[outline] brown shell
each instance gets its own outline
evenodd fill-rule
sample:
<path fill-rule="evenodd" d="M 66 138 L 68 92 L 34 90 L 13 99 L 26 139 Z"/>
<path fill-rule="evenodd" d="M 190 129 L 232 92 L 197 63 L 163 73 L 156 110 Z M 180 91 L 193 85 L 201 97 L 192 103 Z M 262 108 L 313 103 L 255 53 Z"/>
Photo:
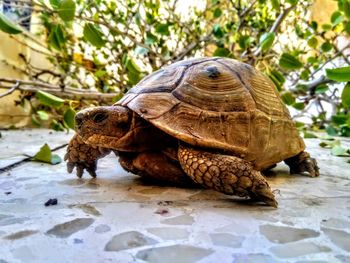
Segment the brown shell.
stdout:
<path fill-rule="evenodd" d="M 295 155 L 304 150 L 305 146 L 298 133 L 287 109 L 283 104 L 272 82 L 265 76 L 247 64 L 225 58 L 201 58 L 177 62 L 161 69 L 146 77 L 126 94 L 117 104 L 126 106 L 160 129 L 184 142 L 201 147 L 224 150 L 252 162 L 257 169 L 263 169 L 280 161 Z"/>

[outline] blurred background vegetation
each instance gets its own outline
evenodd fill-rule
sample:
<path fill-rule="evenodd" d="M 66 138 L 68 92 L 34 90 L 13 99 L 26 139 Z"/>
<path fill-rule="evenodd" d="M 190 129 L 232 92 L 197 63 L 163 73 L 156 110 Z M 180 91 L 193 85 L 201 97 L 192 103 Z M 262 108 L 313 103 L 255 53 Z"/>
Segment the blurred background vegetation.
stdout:
<path fill-rule="evenodd" d="M 332 136 L 350 136 L 350 0 L 297 1 L 293 0 L 233 0 L 229 1 L 209 0 L 188 1 L 184 0 L 159 1 L 155 0 L 128 0 L 122 1 L 100 0 L 95 1 L 53 0 L 15 1 L 1 0 L 2 11 L 0 15 L 0 63 L 18 74 L 7 74 L 8 70 L 0 70 L 0 102 L 10 97 L 10 103 L 21 106 L 25 116 L 31 120 L 20 124 L 28 126 L 48 126 L 56 130 L 65 130 L 74 127 L 74 113 L 81 108 L 92 105 L 112 104 L 146 75 L 170 63 L 191 57 L 212 56 L 230 57 L 250 64 L 265 73 L 275 84 L 283 100 L 289 107 L 299 129 L 303 131 L 305 137 L 315 137 L 314 131 L 326 131 L 326 139 Z M 7 122 L 0 122 L 3 127 L 21 126 L 6 105 L 0 115 Z M 336 155 L 349 155 L 349 150 L 340 148 L 339 142 L 323 143 L 323 147 L 331 147 Z M 10 60 L 6 54 L 10 48 L 15 53 Z M 15 49 L 15 43 L 23 48 Z"/>

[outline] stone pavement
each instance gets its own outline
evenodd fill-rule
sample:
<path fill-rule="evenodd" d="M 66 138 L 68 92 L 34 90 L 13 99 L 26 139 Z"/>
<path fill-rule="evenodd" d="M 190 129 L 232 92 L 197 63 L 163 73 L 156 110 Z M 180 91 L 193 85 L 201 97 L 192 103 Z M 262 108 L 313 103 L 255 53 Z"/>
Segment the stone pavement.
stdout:
<path fill-rule="evenodd" d="M 278 209 L 255 204 L 205 189 L 189 189 L 149 185 L 142 182 L 137 177 L 122 170 L 112 154 L 99 162 L 98 179 L 91 179 L 86 175 L 81 180 L 66 172 L 65 163 L 51 165 L 33 162 L 25 162 L 0 174 L 0 263 L 11 262 L 162 262 L 170 263 L 205 262 L 342 262 L 350 262 L 350 164 L 348 158 L 331 156 L 329 150 L 320 148 L 318 139 L 307 139 L 308 150 L 318 159 L 321 175 L 318 179 L 299 175 L 289 176 L 287 167 L 281 163 L 274 171 L 275 175 L 268 178 L 272 188 L 278 190 L 277 198 L 279 205 Z M 53 148 L 67 143 L 72 134 L 59 133 L 46 130 L 1 131 L 0 169 L 26 158 L 23 154 L 33 154 L 46 142 Z M 59 204 L 45 207 L 44 202 L 56 197 Z M 55 152 L 63 158 L 65 148 Z M 349 140 L 343 144 L 350 146 Z"/>

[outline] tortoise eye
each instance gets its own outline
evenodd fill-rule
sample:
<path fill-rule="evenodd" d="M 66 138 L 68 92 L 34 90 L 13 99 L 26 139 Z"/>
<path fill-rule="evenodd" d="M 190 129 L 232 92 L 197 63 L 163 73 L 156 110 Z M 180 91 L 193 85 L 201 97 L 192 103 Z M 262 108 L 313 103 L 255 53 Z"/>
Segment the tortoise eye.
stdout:
<path fill-rule="evenodd" d="M 99 123 L 103 121 L 108 118 L 108 114 L 107 113 L 100 112 L 96 113 L 96 114 L 92 116 L 92 120 L 96 123 Z"/>

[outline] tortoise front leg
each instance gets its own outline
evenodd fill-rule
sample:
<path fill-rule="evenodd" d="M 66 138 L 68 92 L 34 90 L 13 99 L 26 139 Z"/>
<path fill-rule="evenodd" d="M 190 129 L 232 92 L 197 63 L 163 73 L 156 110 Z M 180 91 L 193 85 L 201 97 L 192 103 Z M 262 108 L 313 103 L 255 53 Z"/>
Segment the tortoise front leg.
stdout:
<path fill-rule="evenodd" d="M 317 164 L 316 159 L 312 158 L 311 157 L 307 152 L 303 151 L 297 155 L 292 157 L 285 160 L 284 161 L 290 168 L 290 174 L 299 174 L 305 172 L 307 172 L 311 177 L 315 177 L 319 176 L 319 168 Z"/>
<path fill-rule="evenodd" d="M 250 163 L 237 157 L 226 155 L 212 153 L 194 149 L 188 146 L 181 146 L 179 148 L 178 155 L 180 163 L 184 171 L 196 182 L 208 188 L 212 188 L 223 193 L 231 195 L 235 195 L 243 197 L 248 196 L 254 199 L 260 200 L 271 206 L 276 207 L 278 204 L 267 182 L 260 172 L 255 170 Z"/>
<path fill-rule="evenodd" d="M 96 177 L 97 160 L 104 157 L 110 153 L 110 150 L 108 149 L 96 146 L 92 146 L 84 143 L 80 136 L 76 133 L 69 143 L 64 159 L 67 163 L 67 169 L 70 174 L 76 166 L 76 173 L 79 178 L 81 178 L 83 174 L 84 170 L 87 170 L 92 177 Z"/>

